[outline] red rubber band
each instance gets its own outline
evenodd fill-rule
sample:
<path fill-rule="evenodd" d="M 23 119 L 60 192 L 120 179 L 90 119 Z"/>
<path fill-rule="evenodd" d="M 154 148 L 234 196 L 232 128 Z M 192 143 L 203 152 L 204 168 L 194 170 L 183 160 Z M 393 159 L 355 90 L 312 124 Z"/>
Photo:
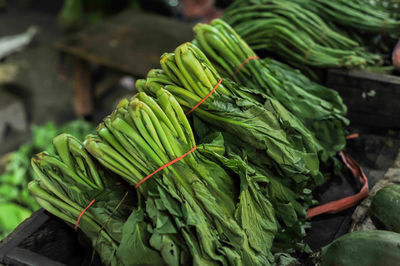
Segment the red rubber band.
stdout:
<path fill-rule="evenodd" d="M 359 136 L 359 134 L 358 133 L 355 133 L 351 134 L 347 136 L 346 137 L 347 140 L 352 139 L 358 138 Z"/>
<path fill-rule="evenodd" d="M 187 156 L 189 154 L 196 150 L 197 146 L 194 146 L 192 149 L 179 157 L 173 160 L 162 166 L 155 171 L 144 178 L 138 182 L 138 183 L 135 187 L 136 189 L 144 182 L 152 176 L 163 169 L 173 164 Z"/>
<path fill-rule="evenodd" d="M 208 98 L 212 95 L 212 94 L 218 87 L 222 82 L 224 80 L 221 78 L 215 87 L 211 90 L 209 94 L 198 103 L 189 111 L 185 114 L 188 115 L 192 112 L 200 105 Z"/>
<path fill-rule="evenodd" d="M 339 200 L 330 202 L 322 205 L 308 210 L 306 218 L 308 219 L 321 214 L 325 213 L 329 213 L 333 214 L 347 209 L 355 205 L 360 201 L 366 197 L 367 197 L 369 193 L 368 180 L 366 176 L 359 165 L 347 154 L 341 150 L 340 155 L 344 163 L 352 173 L 356 179 L 358 179 L 363 186 L 359 193 L 352 196 L 346 197 Z"/>
<path fill-rule="evenodd" d="M 232 76 L 234 77 L 246 63 L 253 59 L 257 59 L 260 58 L 256 55 L 251 57 L 250 57 L 245 60 L 244 62 L 239 65 Z"/>
<path fill-rule="evenodd" d="M 94 199 L 86 206 L 88 207 L 85 207 L 78 217 L 78 218 L 75 225 L 75 231 L 77 231 L 80 220 L 83 215 L 90 206 L 94 203 L 96 199 Z"/>

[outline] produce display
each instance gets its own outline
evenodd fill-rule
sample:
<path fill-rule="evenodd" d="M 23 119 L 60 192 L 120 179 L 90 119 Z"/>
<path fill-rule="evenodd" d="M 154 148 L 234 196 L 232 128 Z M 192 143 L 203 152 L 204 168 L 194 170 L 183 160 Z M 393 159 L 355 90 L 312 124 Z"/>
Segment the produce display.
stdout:
<path fill-rule="evenodd" d="M 304 241 L 314 204 L 313 191 L 327 181 L 333 172 L 344 169 L 338 159 L 339 151 L 345 165 L 356 178 L 362 176 L 364 198 L 368 193 L 367 178 L 355 161 L 347 159 L 344 152 L 349 121 L 346 117 L 347 109 L 337 92 L 316 83 L 289 64 L 312 73 L 312 68 L 365 66 L 379 63 L 382 57 L 372 53 L 339 27 L 351 25 L 357 31 L 378 34 L 379 23 L 384 19 L 388 35 L 393 36 L 399 31 L 396 16 L 384 9 L 384 3 L 369 3 L 363 10 L 357 2 L 314 0 L 235 0 L 221 19 L 215 19 L 209 24 L 197 24 L 194 28 L 194 40 L 180 45 L 173 51 L 167 51 L 161 56 L 159 68 L 150 70 L 145 78 L 136 81 L 137 93 L 128 99 L 122 99 L 113 111 L 103 119 L 94 132 L 78 136 L 63 133 L 53 138 L 52 144 L 30 159 L 35 178 L 27 187 L 39 205 L 87 237 L 105 265 L 297 265 L 304 254 L 313 252 Z M 385 188 L 373 195 L 370 213 L 391 232 L 378 230 L 349 233 L 335 240 L 312 257 L 323 265 L 397 265 L 399 260 L 400 230 L 397 211 L 400 200 L 400 187 L 392 185 Z M 355 205 L 352 196 L 332 203 L 338 211 Z M 261 58 L 254 52 L 269 52 L 268 57 Z M 277 61 L 274 56 L 284 60 L 287 64 Z"/>
<path fill-rule="evenodd" d="M 98 126 L 95 135 L 88 135 L 82 145 L 75 137 L 63 134 L 53 140 L 56 153 L 41 152 L 31 160 L 38 179 L 30 183 L 29 189 L 42 207 L 70 224 L 80 228 L 90 239 L 105 265 L 138 263 L 147 264 L 158 264 L 162 261 L 170 265 L 188 264 L 269 265 L 277 261 L 295 261 L 289 253 L 307 248 L 301 242 L 308 225 L 305 221 L 306 210 L 312 204 L 311 189 L 325 181 L 319 170 L 318 143 L 311 132 L 276 100 L 260 92 L 241 86 L 230 80 L 223 80 L 204 54 L 194 44 L 186 43 L 177 48 L 174 54 L 165 54 L 161 60 L 161 65 L 169 75 L 162 70 L 151 70 L 147 81 L 138 80 L 141 92 L 131 98 L 122 100 L 113 113 Z M 130 198 L 118 204 L 126 191 L 136 191 Z M 115 180 L 115 176 L 121 177 L 133 187 L 129 188 Z M 219 86 L 207 101 L 201 102 L 215 85 Z M 265 104 L 261 104 L 259 97 L 265 98 Z M 188 119 L 193 120 L 194 133 Z M 202 142 L 195 142 L 200 137 Z"/>

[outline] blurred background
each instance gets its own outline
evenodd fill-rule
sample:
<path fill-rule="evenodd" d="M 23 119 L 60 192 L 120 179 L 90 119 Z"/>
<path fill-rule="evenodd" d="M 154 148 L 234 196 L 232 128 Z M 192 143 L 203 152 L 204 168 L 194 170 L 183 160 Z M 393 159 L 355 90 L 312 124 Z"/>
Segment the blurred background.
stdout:
<path fill-rule="evenodd" d="M 0 239 L 5 236 L 34 211 L 38 209 L 38 205 L 30 198 L 26 187 L 32 176 L 29 162 L 31 157 L 38 152 L 51 149 L 51 139 L 61 132 L 67 132 L 81 138 L 94 130 L 94 126 L 106 115 L 111 112 L 121 98 L 135 94 L 135 80 L 146 76 L 148 70 L 158 66 L 160 55 L 166 51 L 171 51 L 180 44 L 193 38 L 192 27 L 196 22 L 202 21 L 206 22 L 221 15 L 222 11 L 231 1 L 227 0 L 199 0 L 195 1 L 161 0 L 35 0 L 0 0 Z"/>

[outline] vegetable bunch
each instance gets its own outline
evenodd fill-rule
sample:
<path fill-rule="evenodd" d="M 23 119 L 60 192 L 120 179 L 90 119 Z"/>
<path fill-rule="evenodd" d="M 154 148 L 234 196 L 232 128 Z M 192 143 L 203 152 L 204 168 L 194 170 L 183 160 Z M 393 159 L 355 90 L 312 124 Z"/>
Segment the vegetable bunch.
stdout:
<path fill-rule="evenodd" d="M 193 114 L 204 122 L 207 126 L 233 135 L 244 143 L 243 150 L 248 146 L 257 149 L 259 153 L 254 160 L 261 161 L 256 158 L 264 158 L 260 164 L 264 167 L 272 168 L 281 176 L 296 187 L 304 187 L 308 184 L 321 184 L 323 179 L 319 169 L 319 161 L 317 153 L 320 148 L 312 135 L 297 118 L 290 113 L 276 100 L 249 87 L 241 87 L 232 81 L 223 80 L 205 56 L 197 47 L 190 43 L 185 43 L 177 48 L 174 53 L 162 55 L 161 64 L 163 70 L 150 70 L 146 81 L 138 81 L 137 85 L 138 89 L 155 95 L 161 86 L 176 97 L 177 101 L 189 110 L 193 108 L 215 88 L 211 96 L 194 110 Z M 262 98 L 264 104 L 260 104 Z"/>
<path fill-rule="evenodd" d="M 306 69 L 307 66 L 322 68 L 329 67 L 346 67 L 363 66 L 367 64 L 373 64 L 379 61 L 381 57 L 369 53 L 356 42 L 331 28 L 317 15 L 292 1 L 264 0 L 259 1 L 251 0 L 237 0 L 228 8 L 223 17 L 253 49 L 267 51 L 272 53 L 293 66 Z"/>
<path fill-rule="evenodd" d="M 22 145 L 16 150 L 5 156 L 4 165 L 4 173 L 0 168 L 0 238 L 4 237 L 12 231 L 22 222 L 32 214 L 32 212 L 37 210 L 39 206 L 29 193 L 27 186 L 30 181 L 34 179 L 34 173 L 30 165 L 30 158 L 42 150 L 52 150 L 51 139 L 62 132 L 69 133 L 77 137 L 83 136 L 94 130 L 94 126 L 87 122 L 80 120 L 74 120 L 57 127 L 53 122 L 49 122 L 41 126 L 33 125 L 31 129 L 32 135 L 32 139 Z M 3 160 L 0 158 L 0 167 L 2 169 Z"/>
<path fill-rule="evenodd" d="M 177 265 L 191 263 L 195 265 L 206 265 L 218 263 L 224 265 L 268 265 L 273 259 L 270 249 L 277 230 L 277 223 L 272 205 L 256 184 L 252 186 L 241 186 L 241 181 L 231 176 L 217 163 L 208 159 L 195 149 L 196 145 L 190 125 L 182 109 L 170 92 L 160 87 L 154 91 L 155 99 L 142 92 L 127 100 L 122 100 L 115 111 L 97 128 L 97 135 L 88 136 L 85 143 L 87 150 L 105 167 L 118 174 L 131 184 L 136 186 L 141 208 L 133 211 L 124 228 L 124 235 L 128 238 L 122 242 L 117 254 L 124 264 L 132 263 L 132 253 L 136 264 L 159 264 L 161 260 L 170 265 Z M 161 172 L 157 170 L 166 165 Z"/>
<path fill-rule="evenodd" d="M 77 225 L 91 241 L 93 246 L 96 250 L 105 264 L 117 265 L 121 262 L 115 255 L 116 250 L 122 238 L 122 227 L 136 203 L 132 193 L 127 193 L 129 187 L 122 184 L 109 172 L 105 171 L 94 162 L 80 141 L 70 135 L 62 134 L 53 139 L 53 143 L 57 154 L 51 154 L 44 152 L 38 154 L 32 158 L 32 166 L 36 175 L 36 179 L 30 182 L 28 186 L 29 191 L 40 205 L 49 212 L 65 221 L 71 225 Z M 92 201 L 92 206 L 83 213 L 83 211 Z"/>
<path fill-rule="evenodd" d="M 368 1 L 360 0 L 356 1 L 336 0 L 296 0 L 294 1 L 304 8 L 316 14 L 326 21 L 328 21 L 344 27 L 351 28 L 358 31 L 362 31 L 377 34 L 392 35 L 398 37 L 400 33 L 400 21 L 392 17 L 392 7 L 384 7 L 380 1 Z M 389 2 L 388 4 L 393 4 Z"/>
<path fill-rule="evenodd" d="M 241 85 L 266 94 L 277 100 L 306 126 L 316 137 L 322 147 L 321 158 L 323 162 L 344 148 L 345 144 L 346 126 L 349 122 L 344 116 L 347 110 L 337 92 L 310 81 L 307 77 L 285 65 L 272 60 L 259 60 L 254 52 L 232 28 L 222 20 L 216 19 L 209 24 L 198 24 L 194 29 L 196 33 L 195 38 L 197 44 L 223 76 L 227 78 L 232 78 Z M 264 99 L 259 102 L 263 103 Z"/>

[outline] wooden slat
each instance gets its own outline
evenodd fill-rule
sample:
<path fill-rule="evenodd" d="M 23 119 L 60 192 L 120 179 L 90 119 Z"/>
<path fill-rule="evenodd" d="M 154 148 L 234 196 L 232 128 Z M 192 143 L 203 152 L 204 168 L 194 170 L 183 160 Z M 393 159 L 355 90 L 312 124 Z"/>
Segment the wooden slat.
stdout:
<path fill-rule="evenodd" d="M 91 115 L 93 110 L 93 106 L 91 88 L 91 78 L 90 67 L 88 62 L 84 60 L 79 58 L 75 58 L 74 69 L 74 83 L 73 87 L 74 93 L 74 104 L 75 112 L 78 117 L 85 117 Z"/>
<path fill-rule="evenodd" d="M 192 24 L 184 23 L 174 19 L 157 15 L 128 10 L 110 19 L 92 26 L 60 42 L 56 43 L 56 47 L 62 51 L 84 59 L 92 63 L 116 69 L 133 75 L 139 77 L 144 77 L 151 68 L 159 68 L 160 56 L 165 52 L 171 52 L 180 44 L 193 39 Z"/>

